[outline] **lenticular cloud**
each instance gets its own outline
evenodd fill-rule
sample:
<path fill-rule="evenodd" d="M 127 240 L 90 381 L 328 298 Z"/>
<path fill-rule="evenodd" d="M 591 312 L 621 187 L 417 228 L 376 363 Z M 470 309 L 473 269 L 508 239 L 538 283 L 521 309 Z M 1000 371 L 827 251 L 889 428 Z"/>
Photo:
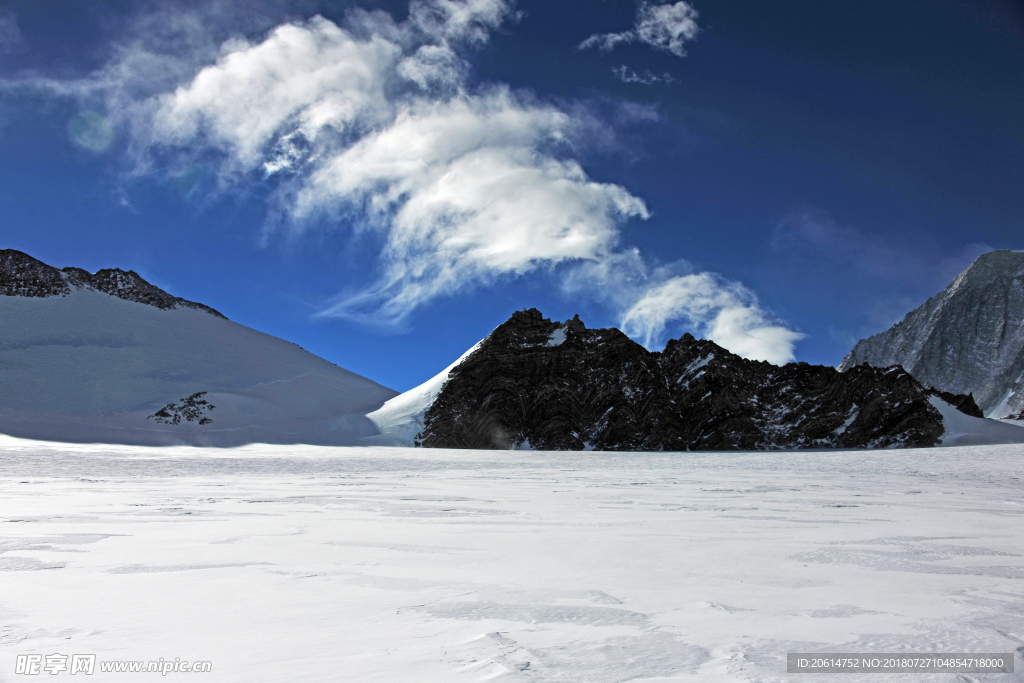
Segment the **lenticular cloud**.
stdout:
<path fill-rule="evenodd" d="M 74 83 L 38 82 L 52 93 L 105 100 L 109 119 L 128 129 L 134 175 L 179 174 L 199 160 L 215 169 L 220 189 L 227 190 L 257 181 L 273 187 L 265 239 L 281 233 L 295 240 L 311 230 L 340 229 L 376 235 L 380 247 L 376 281 L 327 305 L 322 314 L 395 325 L 431 299 L 560 264 L 577 271 L 596 268 L 622 274 L 621 263 L 631 262 L 631 296 L 614 301 L 625 325 L 653 344 L 671 320 L 687 320 L 721 332 L 717 340 L 748 356 L 791 359 L 794 333 L 778 335 L 753 298 L 709 275 L 701 284 L 715 305 L 704 305 L 687 283 L 650 277 L 640 258 L 627 257 L 619 242 L 622 222 L 650 215 L 644 201 L 620 186 L 592 179 L 574 156 L 585 125 L 566 110 L 498 84 L 469 87 L 466 52 L 487 41 L 492 30 L 516 15 L 510 0 L 413 0 L 407 20 L 397 23 L 385 12 L 352 11 L 343 26 L 321 17 L 278 25 L 258 41 L 231 39 L 215 50 L 197 51 L 206 61 L 189 65 L 181 58 L 149 51 L 138 40 L 118 51 L 117 60 L 89 78 Z M 636 31 L 637 38 L 677 53 L 696 27 L 682 2 L 643 9 Z M 156 83 L 170 72 L 180 75 L 174 83 L 155 92 L 139 89 L 138 83 Z M 577 284 L 593 282 L 580 271 Z"/>

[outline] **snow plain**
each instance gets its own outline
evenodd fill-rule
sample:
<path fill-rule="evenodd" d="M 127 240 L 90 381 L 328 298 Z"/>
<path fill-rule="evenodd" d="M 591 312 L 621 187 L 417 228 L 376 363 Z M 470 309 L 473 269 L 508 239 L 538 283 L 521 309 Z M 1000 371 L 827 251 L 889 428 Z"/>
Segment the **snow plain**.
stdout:
<path fill-rule="evenodd" d="M 209 659 L 210 674 L 169 673 L 165 680 L 268 681 L 730 681 L 1024 681 L 1024 446 L 1010 445 L 891 451 L 668 454 L 416 450 L 378 447 L 248 446 L 230 450 L 62 444 L 0 438 L 0 681 L 61 680 L 70 674 L 14 675 L 17 654 L 95 654 L 102 660 Z M 879 652 L 902 651 L 1018 652 L 1015 675 L 786 675 L 785 654 L 790 651 Z M 93 681 L 158 680 L 157 674 L 97 674 Z"/>

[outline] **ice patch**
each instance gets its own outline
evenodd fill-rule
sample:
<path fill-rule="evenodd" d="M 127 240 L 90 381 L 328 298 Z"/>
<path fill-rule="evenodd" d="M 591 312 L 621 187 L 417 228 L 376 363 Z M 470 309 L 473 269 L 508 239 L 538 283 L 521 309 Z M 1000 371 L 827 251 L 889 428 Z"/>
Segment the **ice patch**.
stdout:
<path fill-rule="evenodd" d="M 850 618 L 865 615 L 876 615 L 881 613 L 873 610 L 866 610 L 854 605 L 837 605 L 828 609 L 822 609 L 811 611 L 808 616 L 815 619 L 836 618 Z"/>
<path fill-rule="evenodd" d="M 708 365 L 714 358 L 714 354 L 712 353 L 705 357 L 693 361 L 683 372 L 677 380 L 677 384 L 685 378 L 700 369 Z"/>
<path fill-rule="evenodd" d="M 66 563 L 43 562 L 35 558 L 22 557 L 16 556 L 9 556 L 5 557 L 0 557 L 0 571 L 33 571 L 53 569 L 63 569 L 66 565 Z"/>
<path fill-rule="evenodd" d="M 154 565 L 126 565 L 113 568 L 107 571 L 108 573 L 115 574 L 129 574 L 191 571 L 209 569 L 218 569 L 244 567 L 264 565 L 269 563 L 258 562 L 253 563 L 238 563 L 204 564 Z"/>
<path fill-rule="evenodd" d="M 450 602 L 432 604 L 411 608 L 416 610 L 425 612 L 436 618 L 467 620 L 492 620 L 533 624 L 570 624 L 592 626 L 623 625 L 645 627 L 649 625 L 648 615 L 618 608 L 607 607 L 522 604 L 506 604 L 490 602 Z"/>

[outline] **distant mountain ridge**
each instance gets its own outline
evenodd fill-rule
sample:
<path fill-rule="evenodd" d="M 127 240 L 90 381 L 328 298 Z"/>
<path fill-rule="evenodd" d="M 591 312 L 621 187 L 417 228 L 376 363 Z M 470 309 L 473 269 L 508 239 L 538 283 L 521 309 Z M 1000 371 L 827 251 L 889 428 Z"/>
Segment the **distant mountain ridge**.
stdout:
<path fill-rule="evenodd" d="M 1024 408 L 1024 252 L 998 250 L 980 256 L 945 288 L 888 330 L 858 342 L 838 367 L 843 372 L 863 364 L 879 367 L 900 365 L 926 386 L 958 394 L 971 393 L 984 414 L 993 417 L 1017 416 Z"/>
<path fill-rule="evenodd" d="M 587 329 L 578 316 L 563 323 L 552 322 L 535 309 L 519 311 L 433 379 L 402 395 L 304 351 L 292 343 L 234 323 L 210 307 L 173 296 L 129 271 L 106 269 L 93 274 L 77 268 L 57 269 L 16 250 L 0 250 L 0 433 L 36 439 L 158 445 L 181 444 L 231 446 L 257 442 L 335 445 L 422 445 L 427 447 L 628 450 L 695 450 L 904 447 L 976 443 L 1024 443 L 1024 429 L 984 419 L 971 397 L 927 388 L 901 368 L 858 365 L 841 374 L 834 368 L 792 363 L 782 367 L 743 359 L 710 341 L 686 335 L 651 353 L 616 329 Z"/>
<path fill-rule="evenodd" d="M 517 311 L 448 372 L 446 380 L 426 410 L 417 443 L 428 448 L 517 448 L 567 450 L 732 450 L 935 446 L 945 433 L 942 411 L 954 402 L 962 413 L 981 417 L 970 398 L 946 395 L 943 401 L 900 368 L 857 367 L 843 374 L 830 367 L 791 363 L 781 367 L 741 358 L 708 340 L 698 340 L 688 334 L 669 342 L 663 352 L 650 352 L 616 329 L 587 329 L 578 316 L 564 323 L 552 322 L 535 309 Z"/>
<path fill-rule="evenodd" d="M 174 296 L 146 281 L 133 270 L 102 269 L 93 274 L 81 268 L 69 267 L 58 269 L 17 250 L 4 249 L 0 251 L 0 295 L 44 298 L 54 296 L 67 296 L 74 290 L 89 289 L 105 293 L 124 300 L 141 303 L 165 310 L 177 308 L 190 308 L 203 311 L 227 319 L 223 315 L 211 307 Z"/>

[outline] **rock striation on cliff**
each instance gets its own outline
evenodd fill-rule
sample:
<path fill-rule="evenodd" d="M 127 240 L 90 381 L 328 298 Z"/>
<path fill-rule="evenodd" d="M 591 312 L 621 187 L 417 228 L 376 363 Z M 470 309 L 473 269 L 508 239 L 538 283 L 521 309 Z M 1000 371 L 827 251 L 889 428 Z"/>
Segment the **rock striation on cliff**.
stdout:
<path fill-rule="evenodd" d="M 945 288 L 888 330 L 858 342 L 839 367 L 844 372 L 865 364 L 877 367 L 900 365 L 924 385 L 955 394 L 971 394 L 986 415 L 997 418 L 1020 414 L 1024 407 L 1024 252 L 1000 250 L 982 255 Z"/>

